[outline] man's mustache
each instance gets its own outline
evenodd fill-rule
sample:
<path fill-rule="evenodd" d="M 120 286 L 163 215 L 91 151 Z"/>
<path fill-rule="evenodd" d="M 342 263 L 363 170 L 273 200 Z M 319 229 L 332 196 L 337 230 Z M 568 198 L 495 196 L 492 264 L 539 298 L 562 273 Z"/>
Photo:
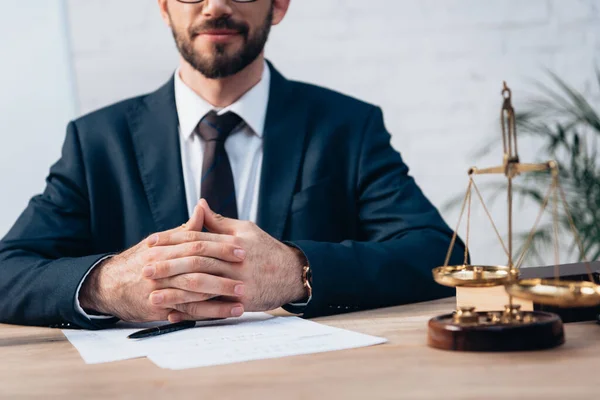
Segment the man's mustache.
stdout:
<path fill-rule="evenodd" d="M 249 30 L 248 26 L 241 22 L 235 21 L 228 17 L 226 18 L 221 18 L 204 21 L 203 23 L 195 26 L 193 26 L 189 29 L 189 33 L 192 38 L 205 32 L 211 30 L 225 29 L 230 30 L 236 31 L 242 35 L 246 36 Z"/>

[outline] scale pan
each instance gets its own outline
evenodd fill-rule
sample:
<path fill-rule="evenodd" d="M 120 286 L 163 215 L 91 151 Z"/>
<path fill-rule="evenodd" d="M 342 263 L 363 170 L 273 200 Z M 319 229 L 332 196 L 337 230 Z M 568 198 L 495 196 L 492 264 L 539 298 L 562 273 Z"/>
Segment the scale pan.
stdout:
<path fill-rule="evenodd" d="M 506 291 L 511 295 L 518 298 L 532 301 L 539 304 L 550 305 L 561 307 L 582 307 L 600 305 L 600 286 L 588 281 L 564 281 L 553 279 L 525 279 L 506 285 Z"/>
<path fill-rule="evenodd" d="M 454 265 L 450 266 L 443 266 L 433 269 L 433 276 L 436 282 L 442 285 L 453 287 L 487 287 L 496 286 L 504 284 L 509 280 L 510 274 L 510 269 L 505 266 L 487 266 L 465 265 Z"/>

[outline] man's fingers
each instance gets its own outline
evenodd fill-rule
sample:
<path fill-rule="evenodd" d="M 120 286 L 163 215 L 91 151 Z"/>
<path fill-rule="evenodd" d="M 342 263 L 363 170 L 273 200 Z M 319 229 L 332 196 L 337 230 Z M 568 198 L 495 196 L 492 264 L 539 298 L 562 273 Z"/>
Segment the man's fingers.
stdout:
<path fill-rule="evenodd" d="M 176 322 L 183 320 L 200 320 L 210 318 L 223 318 L 238 317 L 242 315 L 244 311 L 243 305 L 239 303 L 224 302 L 218 301 L 206 301 L 202 302 L 199 302 L 176 305 L 175 310 L 169 314 L 169 321 Z"/>
<path fill-rule="evenodd" d="M 241 243 L 240 239 L 234 236 L 205 232 L 189 231 L 185 229 L 176 229 L 162 232 L 151 235 L 147 240 L 149 247 L 162 246 L 169 246 L 191 242 L 206 241 L 222 243 L 228 243 L 235 246 L 240 247 Z"/>
<path fill-rule="evenodd" d="M 176 310 L 174 310 L 169 313 L 167 318 L 169 322 L 174 323 L 180 322 L 184 320 L 195 320 L 193 317 L 188 314 L 183 313 Z"/>
<path fill-rule="evenodd" d="M 171 310 L 167 316 L 167 319 L 172 323 L 180 322 L 184 320 L 192 320 L 201 322 L 210 321 L 217 321 L 227 319 L 225 318 L 197 318 L 185 313 L 175 310 Z"/>
<path fill-rule="evenodd" d="M 204 226 L 210 231 L 216 233 L 226 234 L 233 235 L 236 233 L 236 229 L 242 221 L 237 220 L 224 217 L 212 211 L 205 199 L 200 199 L 199 206 L 204 209 Z"/>
<path fill-rule="evenodd" d="M 172 288 L 187 291 L 205 294 L 209 294 L 223 296 L 234 296 L 238 297 L 243 295 L 245 290 L 243 282 L 203 273 L 189 273 L 163 279 L 157 281 L 159 288 Z"/>
<path fill-rule="evenodd" d="M 245 259 L 246 253 L 243 249 L 228 243 L 202 242 L 190 242 L 172 246 L 163 246 L 151 249 L 144 256 L 143 262 L 148 265 L 141 270 L 144 277 L 156 279 L 162 278 L 188 272 L 204 272 L 204 268 L 211 267 L 214 269 L 215 264 L 221 265 L 225 262 L 232 263 L 237 263 L 241 262 Z M 186 258 L 186 262 L 179 262 L 178 259 Z M 171 271 L 173 264 L 177 268 L 173 271 Z"/>
<path fill-rule="evenodd" d="M 197 231 L 201 232 L 204 224 L 204 209 L 197 204 L 188 222 L 184 225 L 184 230 L 191 231 Z"/>
<path fill-rule="evenodd" d="M 177 276 L 178 275 L 193 273 L 204 273 L 219 276 L 231 276 L 236 268 L 234 264 L 213 258 L 200 256 L 191 256 L 176 258 L 164 261 L 159 261 L 150 263 L 142 269 L 142 276 L 149 279 L 163 279 Z"/>
<path fill-rule="evenodd" d="M 177 289 L 169 288 L 165 289 L 157 290 L 150 294 L 149 300 L 152 305 L 163 308 L 174 308 L 175 305 L 196 302 L 205 301 L 215 297 L 217 297 L 217 295 L 203 293 L 199 293 Z"/>
<path fill-rule="evenodd" d="M 159 235 L 167 236 L 173 233 L 177 232 L 186 231 L 186 224 L 161 232 L 152 234 L 149 236 L 143 241 L 140 243 L 145 243 L 147 247 L 152 247 L 158 245 L 159 239 L 160 239 Z"/>

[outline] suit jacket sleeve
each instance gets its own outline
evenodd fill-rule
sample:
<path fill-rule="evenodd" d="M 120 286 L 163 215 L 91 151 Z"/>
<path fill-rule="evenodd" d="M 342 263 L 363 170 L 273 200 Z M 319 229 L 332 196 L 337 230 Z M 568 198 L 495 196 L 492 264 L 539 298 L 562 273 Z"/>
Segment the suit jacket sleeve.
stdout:
<path fill-rule="evenodd" d="M 443 264 L 451 239 L 452 233 L 436 209 L 426 198 L 408 172 L 408 168 L 390 144 L 390 136 L 384 126 L 381 109 L 374 107 L 370 113 L 364 129 L 357 174 L 356 190 L 359 213 L 360 237 L 357 241 L 348 240 L 341 243 L 329 243 L 306 240 L 291 241 L 306 254 L 312 271 L 313 297 L 304 314 L 309 317 L 339 312 L 380 307 L 427 300 L 455 295 L 454 289 L 441 286 L 433 280 L 431 269 Z M 462 263 L 464 247 L 458 239 L 450 261 Z"/>
<path fill-rule="evenodd" d="M 90 225 L 89 200 L 86 186 L 85 167 L 82 158 L 78 135 L 75 125 L 72 121 L 68 126 L 67 133 L 60 160 L 51 168 L 44 193 L 33 198 L 13 227 L 0 243 L 0 321 L 14 324 L 45 325 L 56 327 L 82 327 L 90 329 L 98 328 L 115 320 L 90 320 L 75 310 L 75 296 L 79 285 L 89 269 L 106 254 L 93 254 Z"/>

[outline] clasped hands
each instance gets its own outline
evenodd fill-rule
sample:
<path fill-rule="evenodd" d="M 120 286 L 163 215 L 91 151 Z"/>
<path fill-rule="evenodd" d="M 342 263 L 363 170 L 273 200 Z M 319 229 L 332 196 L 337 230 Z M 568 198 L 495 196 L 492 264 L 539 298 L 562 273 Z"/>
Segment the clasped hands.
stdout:
<path fill-rule="evenodd" d="M 216 318 L 239 317 L 246 311 L 267 311 L 291 302 L 301 301 L 307 295 L 301 279 L 302 269 L 306 262 L 301 252 L 276 240 L 251 222 L 226 218 L 213 212 L 205 200 L 200 200 L 190 219 L 184 226 L 151 235 L 135 246 L 104 261 L 93 269 L 82 285 L 79 301 L 84 309 L 117 317 L 121 320 L 135 322 L 168 320 L 172 322 Z M 204 226 L 209 232 L 202 232 Z"/>

